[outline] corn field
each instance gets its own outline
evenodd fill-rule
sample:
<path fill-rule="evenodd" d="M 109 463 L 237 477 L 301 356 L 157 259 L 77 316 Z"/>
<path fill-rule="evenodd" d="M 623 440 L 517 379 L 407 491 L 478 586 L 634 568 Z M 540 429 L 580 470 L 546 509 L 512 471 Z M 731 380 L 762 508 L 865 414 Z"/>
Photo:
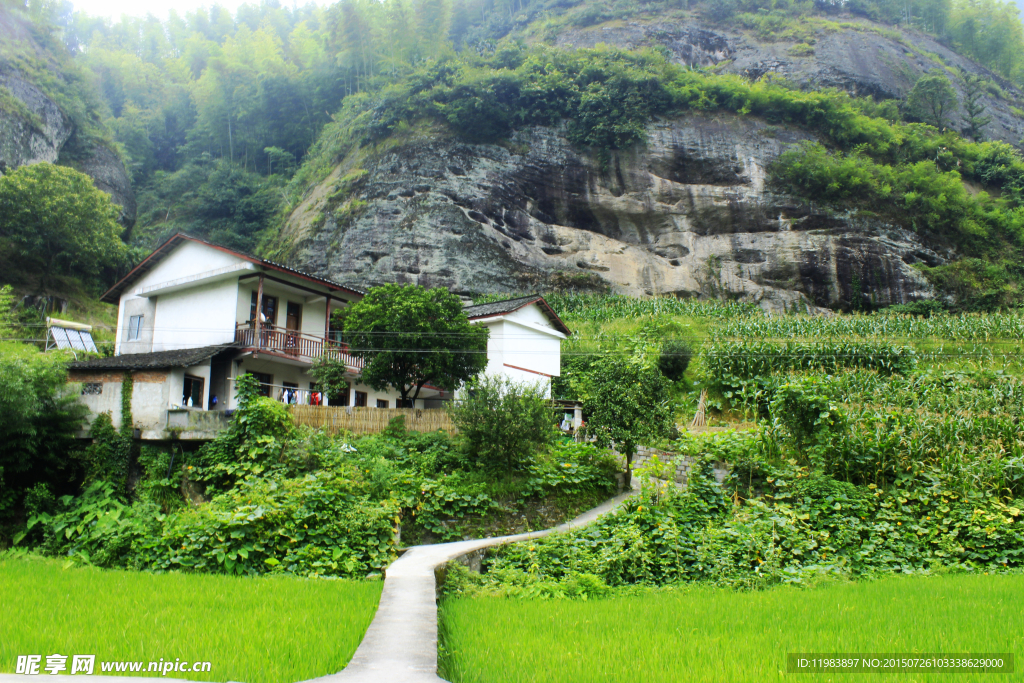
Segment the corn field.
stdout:
<path fill-rule="evenodd" d="M 663 316 L 680 316 L 716 319 L 728 319 L 760 314 L 760 310 L 756 304 L 699 299 L 683 299 L 672 296 L 641 298 L 607 294 L 563 293 L 550 293 L 543 296 L 559 316 L 568 322 L 584 323 L 591 322 L 601 323 L 621 319 Z M 474 299 L 474 304 L 486 303 L 516 297 L 524 294 L 481 295 Z"/>
<path fill-rule="evenodd" d="M 836 457 L 858 459 L 876 471 L 898 474 L 938 472 L 960 483 L 963 490 L 991 488 L 1004 495 L 1020 496 L 1024 490 L 1024 380 L 996 371 L 972 373 L 929 372 L 907 376 L 883 377 L 873 372 L 851 371 L 822 378 L 823 388 L 840 401 L 847 415 L 850 432 Z"/>
<path fill-rule="evenodd" d="M 877 342 L 866 343 L 850 342 L 815 342 L 809 343 L 791 342 L 787 343 L 760 341 L 727 341 L 710 343 L 704 348 L 703 355 L 707 372 L 712 377 L 724 382 L 747 379 L 793 371 L 832 373 L 848 368 L 872 369 L 884 374 L 906 374 L 913 370 L 917 362 L 915 350 L 909 347 Z"/>
<path fill-rule="evenodd" d="M 1024 341 L 1024 312 L 1009 313 L 938 315 L 927 318 L 883 313 L 822 316 L 781 316 L 753 315 L 721 321 L 712 329 L 712 337 L 719 339 L 739 338 L 746 339 L 790 339 L 794 338 L 822 340 L 835 339 L 884 339 L 889 341 L 910 340 L 940 340 L 962 342 Z"/>

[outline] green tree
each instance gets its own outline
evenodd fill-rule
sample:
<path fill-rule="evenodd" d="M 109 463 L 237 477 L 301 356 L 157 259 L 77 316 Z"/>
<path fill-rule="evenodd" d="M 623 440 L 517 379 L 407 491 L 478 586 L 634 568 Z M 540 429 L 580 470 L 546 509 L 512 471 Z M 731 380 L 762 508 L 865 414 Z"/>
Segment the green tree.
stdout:
<path fill-rule="evenodd" d="M 555 416 L 544 397 L 545 389 L 542 384 L 522 384 L 502 376 L 485 375 L 472 381 L 467 387 L 466 396 L 450 406 L 452 418 L 463 437 L 469 459 L 489 469 L 510 472 L 523 469 L 534 461 L 533 455 L 540 449 L 553 442 L 557 433 L 554 422 Z"/>
<path fill-rule="evenodd" d="M 980 141 L 984 138 L 983 128 L 991 122 L 991 116 L 985 116 L 985 107 L 981 99 L 984 93 L 985 79 L 979 75 L 970 73 L 961 67 L 959 73 L 959 78 L 964 91 L 963 106 L 965 117 L 962 133 L 973 140 Z"/>
<path fill-rule="evenodd" d="M 107 279 L 126 262 L 127 248 L 120 238 L 123 228 L 115 221 L 120 212 L 107 194 L 97 189 L 89 177 L 72 169 L 47 163 L 21 167 L 0 178 L 0 238 L 11 242 L 19 254 L 20 265 L 24 272 L 39 273 L 44 282 L 60 273 L 75 276 L 94 284 Z"/>
<path fill-rule="evenodd" d="M 640 358 L 625 359 L 606 356 L 594 364 L 589 372 L 575 379 L 573 383 L 577 395 L 582 402 L 587 434 L 593 436 L 602 444 L 613 443 L 624 455 L 626 486 L 630 485 L 632 473 L 631 466 L 633 458 L 639 445 L 667 434 L 672 425 L 672 411 L 666 400 L 669 382 L 657 367 L 645 362 Z"/>
<path fill-rule="evenodd" d="M 908 97 L 907 104 L 910 111 L 913 115 L 940 129 L 947 125 L 949 116 L 957 107 L 957 94 L 947 78 L 942 74 L 923 76 L 916 82 Z"/>
<path fill-rule="evenodd" d="M 0 342 L 0 518 L 8 517 L 22 502 L 26 491 L 41 482 L 53 484 L 69 480 L 68 472 L 74 468 L 67 455 L 74 447 L 76 431 L 81 427 L 86 411 L 75 395 L 64 391 L 66 379 L 65 360 L 60 354 L 41 354 L 34 347 Z"/>
<path fill-rule="evenodd" d="M 458 297 L 443 288 L 426 289 L 416 285 L 387 284 L 370 290 L 366 297 L 351 305 L 345 324 L 345 334 L 354 355 L 365 360 L 366 364 L 361 375 L 362 381 L 380 391 L 392 386 L 400 392 L 403 404 L 417 398 L 422 387 L 428 383 L 451 392 L 486 368 L 487 330 L 468 321 Z"/>

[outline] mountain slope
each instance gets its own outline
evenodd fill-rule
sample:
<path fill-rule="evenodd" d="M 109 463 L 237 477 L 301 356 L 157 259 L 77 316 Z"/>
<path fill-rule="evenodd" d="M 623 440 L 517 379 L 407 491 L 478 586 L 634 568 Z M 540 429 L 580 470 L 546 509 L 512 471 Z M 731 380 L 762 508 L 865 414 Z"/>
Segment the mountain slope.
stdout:
<path fill-rule="evenodd" d="M 441 60 L 396 87 L 347 106 L 327 128 L 293 183 L 297 198 L 276 245 L 277 254 L 301 268 L 365 284 L 394 281 L 447 286 L 461 292 L 496 292 L 539 287 L 591 287 L 631 293 L 728 296 L 761 301 L 773 307 L 809 304 L 828 308 L 865 309 L 939 296 L 956 305 L 1012 305 L 1020 300 L 1022 237 L 1017 216 L 1024 163 L 1010 145 L 970 143 L 951 131 L 900 122 L 901 100 L 916 79 L 939 68 L 953 81 L 959 67 L 989 79 L 983 102 L 992 119 L 985 133 L 1016 143 L 1024 122 L 1015 112 L 1020 94 L 1010 83 L 922 35 L 892 31 L 862 20 L 814 23 L 791 39 L 759 40 L 750 29 L 650 18 L 579 29 L 563 22 L 522 31 L 537 46 L 527 50 L 499 46 L 490 57 Z M 807 149 L 799 143 L 822 142 L 825 156 L 808 173 L 833 173 L 845 164 L 870 177 L 836 177 L 839 200 L 794 177 L 778 177 L 777 158 L 802 159 Z M 662 57 L 620 53 L 607 45 L 652 49 Z M 875 98 L 850 99 L 841 94 L 804 95 L 827 87 Z M 580 44 L 599 48 L 578 53 Z"/>
<path fill-rule="evenodd" d="M 128 228 L 135 222 L 135 198 L 126 169 L 114 150 L 110 134 L 100 123 L 95 96 L 86 76 L 65 51 L 63 46 L 38 24 L 31 22 L 24 13 L 0 3 L 0 174 L 6 169 L 42 162 L 57 163 L 74 167 L 92 177 L 97 187 L 111 195 L 114 202 L 122 207 L 121 222 Z"/>

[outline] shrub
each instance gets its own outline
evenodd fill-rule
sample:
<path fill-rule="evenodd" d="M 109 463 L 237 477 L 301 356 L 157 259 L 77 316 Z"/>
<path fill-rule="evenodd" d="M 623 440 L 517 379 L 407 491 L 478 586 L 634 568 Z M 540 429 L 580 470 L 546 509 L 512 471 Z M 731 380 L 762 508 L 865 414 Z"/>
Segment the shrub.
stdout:
<path fill-rule="evenodd" d="M 505 377 L 485 375 L 469 384 L 464 398 L 451 404 L 451 414 L 463 438 L 468 459 L 486 469 L 509 472 L 523 470 L 533 463 L 536 451 L 553 442 L 556 435 L 553 413 L 545 400 L 543 385 L 521 384 Z"/>
<path fill-rule="evenodd" d="M 842 431 L 845 425 L 844 415 L 820 384 L 812 379 L 804 380 L 783 384 L 777 388 L 771 403 L 770 412 L 775 423 L 783 427 L 794 441 L 798 452 L 802 454 L 809 443 L 818 442 L 827 446 L 827 440 L 822 438 L 834 435 Z"/>
<path fill-rule="evenodd" d="M 677 381 L 683 378 L 692 358 L 692 349 L 687 343 L 676 340 L 668 341 L 663 347 L 658 362 L 658 367 L 667 378 L 673 381 Z"/>

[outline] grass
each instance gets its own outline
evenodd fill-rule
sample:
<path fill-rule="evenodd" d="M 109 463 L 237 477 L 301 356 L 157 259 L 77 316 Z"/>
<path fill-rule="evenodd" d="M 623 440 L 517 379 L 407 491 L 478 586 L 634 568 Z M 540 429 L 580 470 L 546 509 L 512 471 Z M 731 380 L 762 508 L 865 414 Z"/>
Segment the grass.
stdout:
<path fill-rule="evenodd" d="M 873 674 L 870 681 L 1021 681 L 1024 650 L 1024 611 L 1020 607 L 1024 575 L 949 575 L 887 578 L 879 581 L 828 585 L 812 589 L 784 587 L 762 592 L 744 592 L 704 587 L 681 588 L 590 601 L 509 599 L 500 597 L 453 598 L 442 603 L 440 625 L 443 641 L 442 674 L 455 683 L 544 682 L 710 683 L 785 680 L 787 652 L 907 653 L 1014 653 L 1017 674 Z M 863 674 L 799 674 L 800 682 L 864 680 Z"/>
<path fill-rule="evenodd" d="M 0 603 L 4 607 L 0 625 L 0 672 L 15 672 L 17 655 L 38 654 L 43 656 L 58 653 L 68 656 L 68 672 L 73 654 L 96 654 L 95 674 L 100 674 L 100 662 L 122 660 L 147 662 L 160 660 L 209 661 L 212 665 L 210 673 L 169 674 L 170 678 L 255 683 L 287 683 L 338 672 L 349 662 L 376 610 L 383 582 L 296 579 L 289 577 L 244 578 L 212 575 L 159 574 L 79 568 L 63 569 L 61 563 L 50 560 L 0 557 Z"/>

